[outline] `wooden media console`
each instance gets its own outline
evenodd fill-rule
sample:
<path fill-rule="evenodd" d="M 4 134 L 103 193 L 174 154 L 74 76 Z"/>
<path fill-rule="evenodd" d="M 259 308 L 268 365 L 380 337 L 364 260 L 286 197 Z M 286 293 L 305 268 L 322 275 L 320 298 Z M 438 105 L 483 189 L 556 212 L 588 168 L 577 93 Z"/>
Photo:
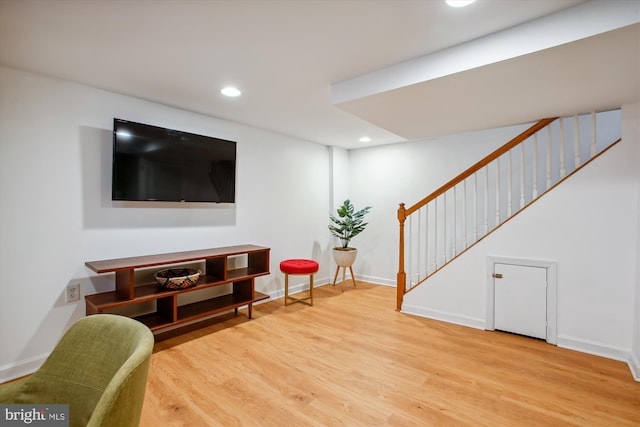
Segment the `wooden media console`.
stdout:
<path fill-rule="evenodd" d="M 248 306 L 248 318 L 252 317 L 252 304 L 270 297 L 255 290 L 255 278 L 269 274 L 269 264 L 270 248 L 253 245 L 236 246 L 125 258 L 86 262 L 85 265 L 97 273 L 115 273 L 115 290 L 91 295 L 85 297 L 87 315 L 114 312 L 124 309 L 135 311 L 137 307 L 141 310 L 150 305 L 152 309 L 140 314 L 130 315 L 145 324 L 154 332 L 190 322 L 234 309 L 237 315 L 238 307 Z M 195 286 L 187 288 L 171 290 L 162 288 L 156 283 L 136 283 L 136 271 L 153 267 L 198 262 L 204 262 L 205 268 Z M 228 284 L 229 292 L 182 304 L 179 297 L 193 295 L 206 289 L 210 289 Z"/>

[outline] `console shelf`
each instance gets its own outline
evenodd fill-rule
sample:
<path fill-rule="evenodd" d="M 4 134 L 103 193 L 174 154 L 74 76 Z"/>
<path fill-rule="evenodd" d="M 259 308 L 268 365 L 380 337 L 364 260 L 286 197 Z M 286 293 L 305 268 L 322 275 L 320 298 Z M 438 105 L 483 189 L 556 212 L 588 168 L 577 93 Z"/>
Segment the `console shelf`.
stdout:
<path fill-rule="evenodd" d="M 155 307 L 151 313 L 130 316 L 145 324 L 154 332 L 184 323 L 206 318 L 233 309 L 237 312 L 239 307 L 248 306 L 248 317 L 252 318 L 252 309 L 253 303 L 269 298 L 268 295 L 255 291 L 255 278 L 269 274 L 269 260 L 270 248 L 253 245 L 236 246 L 135 257 L 86 262 L 86 266 L 97 273 L 115 273 L 115 290 L 91 295 L 85 297 L 87 315 L 112 312 L 125 307 L 132 309 L 155 303 Z M 157 283 L 136 283 L 135 273 L 138 269 L 187 263 L 204 262 L 205 268 L 196 285 L 185 289 L 169 290 L 159 287 Z M 223 285 L 229 285 L 231 290 L 225 294 L 183 304 L 179 304 L 179 296 Z M 239 267 L 231 266 L 233 260 L 246 265 Z"/>

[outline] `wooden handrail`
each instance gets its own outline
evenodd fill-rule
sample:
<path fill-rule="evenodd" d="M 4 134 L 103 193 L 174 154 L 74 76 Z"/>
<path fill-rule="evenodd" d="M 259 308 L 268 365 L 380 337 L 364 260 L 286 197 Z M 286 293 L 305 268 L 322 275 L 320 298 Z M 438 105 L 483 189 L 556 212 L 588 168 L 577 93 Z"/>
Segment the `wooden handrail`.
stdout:
<path fill-rule="evenodd" d="M 517 136 L 507 143 L 488 155 L 429 195 L 412 206 L 408 208 L 403 209 L 405 218 L 439 196 L 446 192 L 449 189 L 463 181 L 477 172 L 484 167 L 516 146 L 540 130 L 551 124 L 554 121 L 558 119 L 558 117 L 546 118 L 541 120 Z"/>

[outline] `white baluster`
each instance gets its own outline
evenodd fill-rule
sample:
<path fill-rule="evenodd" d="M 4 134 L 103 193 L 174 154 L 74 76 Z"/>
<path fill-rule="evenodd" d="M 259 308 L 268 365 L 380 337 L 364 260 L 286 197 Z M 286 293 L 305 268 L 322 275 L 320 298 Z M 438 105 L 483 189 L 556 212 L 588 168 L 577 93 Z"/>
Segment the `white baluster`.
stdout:
<path fill-rule="evenodd" d="M 546 172 L 547 182 L 546 189 L 548 190 L 551 186 L 551 153 L 552 149 L 551 144 L 551 128 L 549 125 L 547 128 L 548 132 L 547 145 L 547 151 L 546 155 L 547 159 L 547 168 Z"/>
<path fill-rule="evenodd" d="M 478 240 L 477 227 L 478 229 L 478 214 L 477 207 L 478 185 L 478 171 L 473 175 L 474 179 L 474 183 L 473 206 L 473 244 Z"/>
<path fill-rule="evenodd" d="M 467 178 L 463 182 L 463 187 L 462 210 L 462 221 L 463 225 L 462 236 L 462 248 L 466 250 L 467 244 Z"/>
<path fill-rule="evenodd" d="M 425 212 L 425 219 L 426 217 L 425 226 L 425 277 L 428 277 L 429 273 L 429 210 L 430 202 L 424 206 Z"/>
<path fill-rule="evenodd" d="M 447 263 L 447 248 L 448 244 L 447 235 L 447 193 L 446 191 L 443 195 L 443 203 L 444 207 L 443 220 L 443 243 L 442 247 L 443 253 L 442 260 L 443 258 L 443 263 Z"/>
<path fill-rule="evenodd" d="M 532 200 L 536 199 L 538 195 L 538 177 L 537 179 L 538 171 L 538 133 L 534 134 L 533 149 L 533 155 L 532 159 L 533 163 L 532 168 Z"/>
<path fill-rule="evenodd" d="M 451 258 L 455 257 L 457 252 L 457 190 L 456 192 L 457 184 L 453 188 L 453 208 L 452 206 L 453 214 L 452 239 L 451 252 Z"/>
<path fill-rule="evenodd" d="M 597 151 L 596 146 L 596 116 L 595 112 L 592 112 L 591 115 L 591 159 L 595 156 Z"/>
<path fill-rule="evenodd" d="M 520 200 L 519 209 L 523 208 L 525 204 L 525 148 L 524 141 L 519 145 L 520 149 Z"/>
<path fill-rule="evenodd" d="M 512 213 L 512 166 L 513 158 L 512 154 L 513 148 L 508 153 L 508 170 L 507 175 L 508 173 L 507 182 L 507 214 L 506 218 L 510 217 Z"/>
<path fill-rule="evenodd" d="M 564 120 L 561 116 L 560 121 L 560 146 L 561 144 L 560 151 L 560 177 L 561 179 L 565 177 L 566 173 L 565 162 L 565 143 L 564 124 Z"/>
<path fill-rule="evenodd" d="M 433 270 L 435 271 L 438 267 L 438 212 L 438 199 L 437 197 L 434 201 L 435 206 L 434 219 L 434 228 L 435 232 L 434 241 L 434 266 Z"/>
<path fill-rule="evenodd" d="M 489 201 L 488 203 L 489 181 L 489 167 L 488 165 L 484 167 L 485 173 L 485 181 L 484 204 L 484 231 L 483 235 L 486 235 L 488 232 L 488 215 L 489 217 L 488 207 Z"/>
<path fill-rule="evenodd" d="M 425 278 L 428 276 L 429 270 L 428 256 L 429 252 L 429 214 L 428 216 L 429 210 L 429 204 L 427 204 L 423 207 L 425 219 L 424 224 L 425 230 L 423 238 L 424 238 L 424 270 Z"/>
<path fill-rule="evenodd" d="M 496 217 L 496 222 L 495 226 L 497 227 L 500 223 L 500 160 L 499 156 L 496 160 L 496 213 L 495 211 Z"/>
<path fill-rule="evenodd" d="M 417 237 L 418 243 L 417 241 L 416 255 L 417 273 L 417 277 L 418 283 L 421 279 L 420 272 L 421 268 L 421 264 L 420 260 L 421 260 L 420 254 L 421 250 L 421 240 L 422 232 L 421 234 L 422 216 L 422 209 L 419 209 L 417 213 Z"/>
<path fill-rule="evenodd" d="M 575 157 L 574 162 L 574 168 L 579 168 L 581 161 L 580 152 L 580 148 L 579 125 L 579 118 L 577 114 L 574 117 L 574 153 Z"/>
<path fill-rule="evenodd" d="M 413 215 L 410 215 L 409 218 L 408 230 L 409 230 L 407 242 L 408 255 L 407 258 L 408 262 L 408 266 L 407 270 L 409 273 L 409 277 L 410 287 L 412 287 L 415 280 L 413 268 L 412 258 L 413 244 L 412 245 L 413 239 Z"/>

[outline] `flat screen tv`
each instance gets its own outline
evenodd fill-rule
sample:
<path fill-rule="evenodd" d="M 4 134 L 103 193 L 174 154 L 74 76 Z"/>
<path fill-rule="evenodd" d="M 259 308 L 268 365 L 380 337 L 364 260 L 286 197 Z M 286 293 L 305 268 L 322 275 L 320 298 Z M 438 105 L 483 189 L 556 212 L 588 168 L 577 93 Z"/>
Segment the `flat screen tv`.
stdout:
<path fill-rule="evenodd" d="M 158 127 L 115 118 L 113 133 L 113 155 L 112 200 L 125 201 L 165 201 L 188 202 L 234 203 L 235 197 L 236 142 Z"/>

